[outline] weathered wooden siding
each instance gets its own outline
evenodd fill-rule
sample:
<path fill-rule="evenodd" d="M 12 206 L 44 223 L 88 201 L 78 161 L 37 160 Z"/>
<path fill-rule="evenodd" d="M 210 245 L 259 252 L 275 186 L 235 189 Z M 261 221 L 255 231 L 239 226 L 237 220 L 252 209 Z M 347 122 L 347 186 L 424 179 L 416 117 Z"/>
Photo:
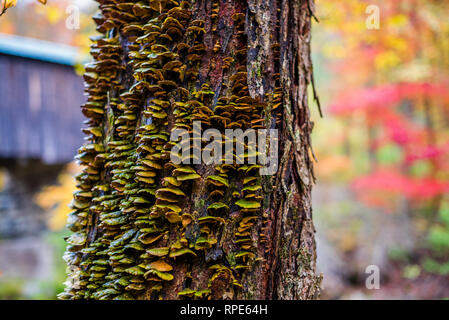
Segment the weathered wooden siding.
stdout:
<path fill-rule="evenodd" d="M 71 161 L 82 141 L 82 134 L 80 130 L 83 119 L 80 106 L 84 102 L 82 78 L 75 74 L 73 67 L 18 57 L 0 54 L 0 158 L 29 159 L 40 159 L 46 163 L 59 163 Z"/>

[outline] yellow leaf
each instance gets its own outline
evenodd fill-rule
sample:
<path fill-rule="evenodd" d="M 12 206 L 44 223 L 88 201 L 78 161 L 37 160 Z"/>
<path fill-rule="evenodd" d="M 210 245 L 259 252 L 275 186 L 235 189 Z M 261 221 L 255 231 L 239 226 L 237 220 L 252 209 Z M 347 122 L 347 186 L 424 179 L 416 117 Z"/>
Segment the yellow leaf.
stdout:
<path fill-rule="evenodd" d="M 6 9 L 11 7 L 16 6 L 17 2 L 17 0 L 5 0 L 4 6 Z"/>
<path fill-rule="evenodd" d="M 47 2 L 47 0 L 39 0 L 37 1 L 45 5 Z"/>
<path fill-rule="evenodd" d="M 5 188 L 7 176 L 6 175 L 6 170 L 4 169 L 0 169 L 0 192 Z"/>
<path fill-rule="evenodd" d="M 52 230 L 60 230 L 66 225 L 68 214 L 70 213 L 69 204 L 73 198 L 72 193 L 76 188 L 76 182 L 73 176 L 81 171 L 81 169 L 76 163 L 72 162 L 65 169 L 58 177 L 58 183 L 55 185 L 47 186 L 34 197 L 34 202 L 50 214 L 48 221 L 49 228 Z"/>
<path fill-rule="evenodd" d="M 49 22 L 49 23 L 53 25 L 57 23 L 63 18 L 63 14 L 62 13 L 58 8 L 52 7 L 48 7 L 46 10 L 46 15 Z"/>

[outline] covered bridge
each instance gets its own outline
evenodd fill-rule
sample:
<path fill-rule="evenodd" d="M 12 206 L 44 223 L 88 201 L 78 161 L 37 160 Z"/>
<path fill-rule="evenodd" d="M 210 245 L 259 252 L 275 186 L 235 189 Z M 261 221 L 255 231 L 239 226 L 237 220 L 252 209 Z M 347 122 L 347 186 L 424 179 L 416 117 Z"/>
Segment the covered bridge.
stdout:
<path fill-rule="evenodd" d="M 84 103 L 82 78 L 75 73 L 74 66 L 79 57 L 77 48 L 65 45 L 23 37 L 0 34 L 0 165 L 3 159 L 33 159 L 40 160 L 46 164 L 59 164 L 71 161 L 82 142 L 81 126 L 83 117 L 79 106 Z"/>
<path fill-rule="evenodd" d="M 78 58 L 78 48 L 29 38 L 0 34 L 0 239 L 19 238 L 39 234 L 46 229 L 46 213 L 33 201 L 36 194 L 45 186 L 54 182 L 65 165 L 73 160 L 78 147 L 84 142 L 81 130 L 83 118 L 80 107 L 84 102 L 82 77 L 75 73 L 74 66 Z M 2 252 L 0 244 L 0 269 L 4 270 Z"/>
<path fill-rule="evenodd" d="M 49 212 L 44 210 L 35 203 L 35 196 L 46 186 L 54 183 L 66 164 L 72 161 L 77 149 L 84 142 L 81 130 L 83 118 L 80 107 L 84 102 L 82 78 L 75 73 L 74 66 L 78 57 L 78 50 L 72 47 L 33 39 L 0 34 L 0 288 L 6 288 L 13 283 L 15 288 L 21 285 L 13 279 L 26 279 L 25 283 L 35 284 L 54 279 L 56 261 L 60 259 L 56 254 L 52 245 L 48 243 L 47 233 Z"/>

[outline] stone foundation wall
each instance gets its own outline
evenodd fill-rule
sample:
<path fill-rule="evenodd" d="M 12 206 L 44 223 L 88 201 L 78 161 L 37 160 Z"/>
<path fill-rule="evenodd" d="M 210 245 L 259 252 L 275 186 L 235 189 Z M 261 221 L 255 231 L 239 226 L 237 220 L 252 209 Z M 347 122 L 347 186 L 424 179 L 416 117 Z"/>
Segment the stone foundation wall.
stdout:
<path fill-rule="evenodd" d="M 22 283 L 21 294 L 27 297 L 26 291 L 37 291 L 32 287 L 43 281 L 51 279 L 54 271 L 55 257 L 54 249 L 47 239 L 46 212 L 32 201 L 35 196 L 44 186 L 54 183 L 64 165 L 48 166 L 36 161 L 29 161 L 25 163 L 0 163 L 0 294 L 0 298 L 9 298 L 2 295 L 2 291 L 9 285 Z"/>

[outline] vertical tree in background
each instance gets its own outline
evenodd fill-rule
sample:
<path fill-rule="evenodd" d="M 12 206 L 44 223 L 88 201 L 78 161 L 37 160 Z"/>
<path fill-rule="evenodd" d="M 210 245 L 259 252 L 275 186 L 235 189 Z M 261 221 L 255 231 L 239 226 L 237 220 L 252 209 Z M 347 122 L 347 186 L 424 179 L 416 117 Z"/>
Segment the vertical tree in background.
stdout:
<path fill-rule="evenodd" d="M 74 233 L 67 239 L 68 245 L 65 256 L 70 272 L 66 290 L 59 297 L 78 299 L 311 299 L 318 295 L 320 278 L 315 275 L 315 246 L 310 195 L 313 177 L 310 143 L 311 122 L 309 115 L 307 88 L 313 76 L 310 55 L 310 34 L 313 2 L 309 0 L 211 0 L 205 1 L 147 0 L 143 1 L 99 0 L 100 11 L 94 18 L 101 36 L 94 37 L 91 51 L 94 61 L 86 67 L 85 79 L 88 98 L 82 110 L 88 119 L 84 130 L 87 142 L 80 149 L 77 158 L 85 167 L 77 179 L 78 185 L 69 219 L 69 227 Z M 203 129 L 216 128 L 223 134 L 225 129 L 279 129 L 278 171 L 272 176 L 260 176 L 258 165 L 240 164 L 174 164 L 170 159 L 170 134 L 175 128 L 192 131 L 193 121 L 200 121 Z"/>

